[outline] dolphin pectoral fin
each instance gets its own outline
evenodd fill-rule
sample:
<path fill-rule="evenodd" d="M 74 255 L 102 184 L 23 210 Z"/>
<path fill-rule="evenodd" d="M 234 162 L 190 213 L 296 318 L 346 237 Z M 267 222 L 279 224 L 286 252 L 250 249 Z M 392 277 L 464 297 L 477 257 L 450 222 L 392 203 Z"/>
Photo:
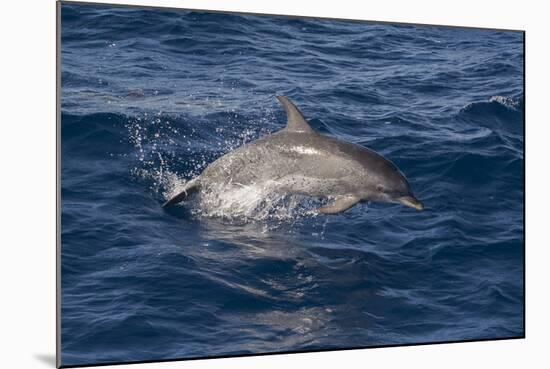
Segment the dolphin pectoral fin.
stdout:
<path fill-rule="evenodd" d="M 317 212 L 324 214 L 336 214 L 344 211 L 350 208 L 359 202 L 360 198 L 353 196 L 340 196 L 342 197 L 337 197 L 334 201 L 318 209 L 317 208 Z"/>
<path fill-rule="evenodd" d="M 314 131 L 299 110 L 287 97 L 283 96 L 275 96 L 281 104 L 287 115 L 287 125 L 285 129 L 289 131 L 298 132 L 302 132 L 313 133 Z"/>
<path fill-rule="evenodd" d="M 166 208 L 176 204 L 184 200 L 190 195 L 195 192 L 197 192 L 200 186 L 198 181 L 197 178 L 196 178 L 188 182 L 187 182 L 187 183 L 182 191 L 178 194 L 167 201 L 162 205 L 162 208 Z"/>

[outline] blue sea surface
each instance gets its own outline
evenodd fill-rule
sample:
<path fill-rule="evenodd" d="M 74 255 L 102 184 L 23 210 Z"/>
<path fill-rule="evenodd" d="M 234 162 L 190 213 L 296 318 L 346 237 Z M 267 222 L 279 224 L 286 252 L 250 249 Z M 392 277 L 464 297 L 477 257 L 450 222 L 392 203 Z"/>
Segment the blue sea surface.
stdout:
<path fill-rule="evenodd" d="M 524 165 L 523 34 L 519 32 L 248 15 L 90 5 L 61 4 L 61 364 L 69 365 L 314 350 L 464 340 L 519 337 L 524 335 Z M 284 197 L 275 207 L 256 200 L 252 192 L 241 198 L 220 194 L 220 206 L 203 206 L 199 196 L 166 211 L 160 204 L 212 161 L 244 143 L 285 127 L 286 118 L 274 95 L 285 95 L 293 100 L 318 132 L 369 147 L 395 163 L 406 175 L 415 194 L 426 206 L 421 212 L 395 204 L 364 203 L 336 216 L 312 215 L 310 202 Z"/>

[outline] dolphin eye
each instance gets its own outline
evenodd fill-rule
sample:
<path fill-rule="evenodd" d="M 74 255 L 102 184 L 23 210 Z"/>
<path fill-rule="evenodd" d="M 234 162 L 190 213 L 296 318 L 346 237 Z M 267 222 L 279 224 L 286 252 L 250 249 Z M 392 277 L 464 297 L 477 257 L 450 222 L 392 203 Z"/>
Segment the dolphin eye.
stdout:
<path fill-rule="evenodd" d="M 383 186 L 381 185 L 377 185 L 376 188 L 377 191 L 382 192 L 383 190 Z"/>

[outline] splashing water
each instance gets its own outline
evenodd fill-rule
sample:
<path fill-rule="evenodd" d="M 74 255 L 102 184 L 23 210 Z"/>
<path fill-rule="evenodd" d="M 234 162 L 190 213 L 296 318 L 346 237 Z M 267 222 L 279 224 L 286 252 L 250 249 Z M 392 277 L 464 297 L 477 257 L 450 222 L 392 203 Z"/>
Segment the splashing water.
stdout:
<path fill-rule="evenodd" d="M 135 148 L 136 165 L 130 170 L 136 180 L 146 182 L 152 195 L 163 202 L 180 193 L 191 179 L 199 175 L 207 166 L 219 156 L 272 131 L 264 126 L 268 119 L 273 120 L 272 112 L 268 111 L 263 117 L 251 121 L 251 124 L 238 132 L 234 129 L 223 127 L 216 127 L 214 137 L 217 142 L 209 147 L 199 147 L 191 142 L 201 140 L 194 128 L 184 129 L 176 127 L 174 118 L 166 117 L 160 112 L 149 114 L 128 121 L 125 126 L 128 133 L 128 140 Z M 325 204 L 326 200 L 310 198 L 305 196 L 281 194 L 274 191 L 273 183 L 263 183 L 249 186 L 230 184 L 222 184 L 200 191 L 196 199 L 192 198 L 186 200 L 182 205 L 189 208 L 192 214 L 203 217 L 217 217 L 235 221 L 259 221 L 266 220 L 289 221 L 304 217 L 311 217 L 316 215 L 315 209 Z M 186 169 L 182 174 L 178 174 L 178 168 L 183 163 Z M 184 159 L 176 151 L 182 150 L 188 159 Z M 216 148 L 215 154 L 211 152 L 211 146 Z M 219 139 L 228 135 L 227 139 Z"/>
<path fill-rule="evenodd" d="M 321 200 L 299 195 L 291 195 L 279 194 L 273 190 L 274 186 L 268 182 L 268 183 L 245 186 L 239 186 L 223 184 L 210 188 L 206 191 L 201 191 L 200 198 L 200 209 L 195 213 L 203 216 L 224 218 L 232 220 L 269 220 L 286 221 L 304 217 L 317 215 L 314 209 L 320 206 Z"/>

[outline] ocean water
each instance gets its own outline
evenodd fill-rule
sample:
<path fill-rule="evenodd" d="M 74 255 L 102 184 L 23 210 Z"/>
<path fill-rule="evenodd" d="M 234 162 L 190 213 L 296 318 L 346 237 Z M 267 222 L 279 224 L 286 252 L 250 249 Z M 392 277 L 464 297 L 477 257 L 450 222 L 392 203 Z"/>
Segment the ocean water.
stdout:
<path fill-rule="evenodd" d="M 523 336 L 523 230 L 524 159 L 523 34 L 517 32 L 198 12 L 65 4 L 61 5 L 61 361 L 63 365 L 186 358 L 513 337 Z M 310 210 L 322 200 L 287 197 L 265 200 L 260 192 L 221 193 L 214 199 L 194 198 L 171 209 L 161 209 L 163 202 L 218 157 L 247 142 L 283 128 L 286 118 L 274 95 L 286 95 L 296 103 L 318 132 L 372 148 L 394 162 L 406 175 L 417 197 L 426 204 L 423 212 L 391 204 L 365 203 L 336 216 L 314 216 Z"/>

